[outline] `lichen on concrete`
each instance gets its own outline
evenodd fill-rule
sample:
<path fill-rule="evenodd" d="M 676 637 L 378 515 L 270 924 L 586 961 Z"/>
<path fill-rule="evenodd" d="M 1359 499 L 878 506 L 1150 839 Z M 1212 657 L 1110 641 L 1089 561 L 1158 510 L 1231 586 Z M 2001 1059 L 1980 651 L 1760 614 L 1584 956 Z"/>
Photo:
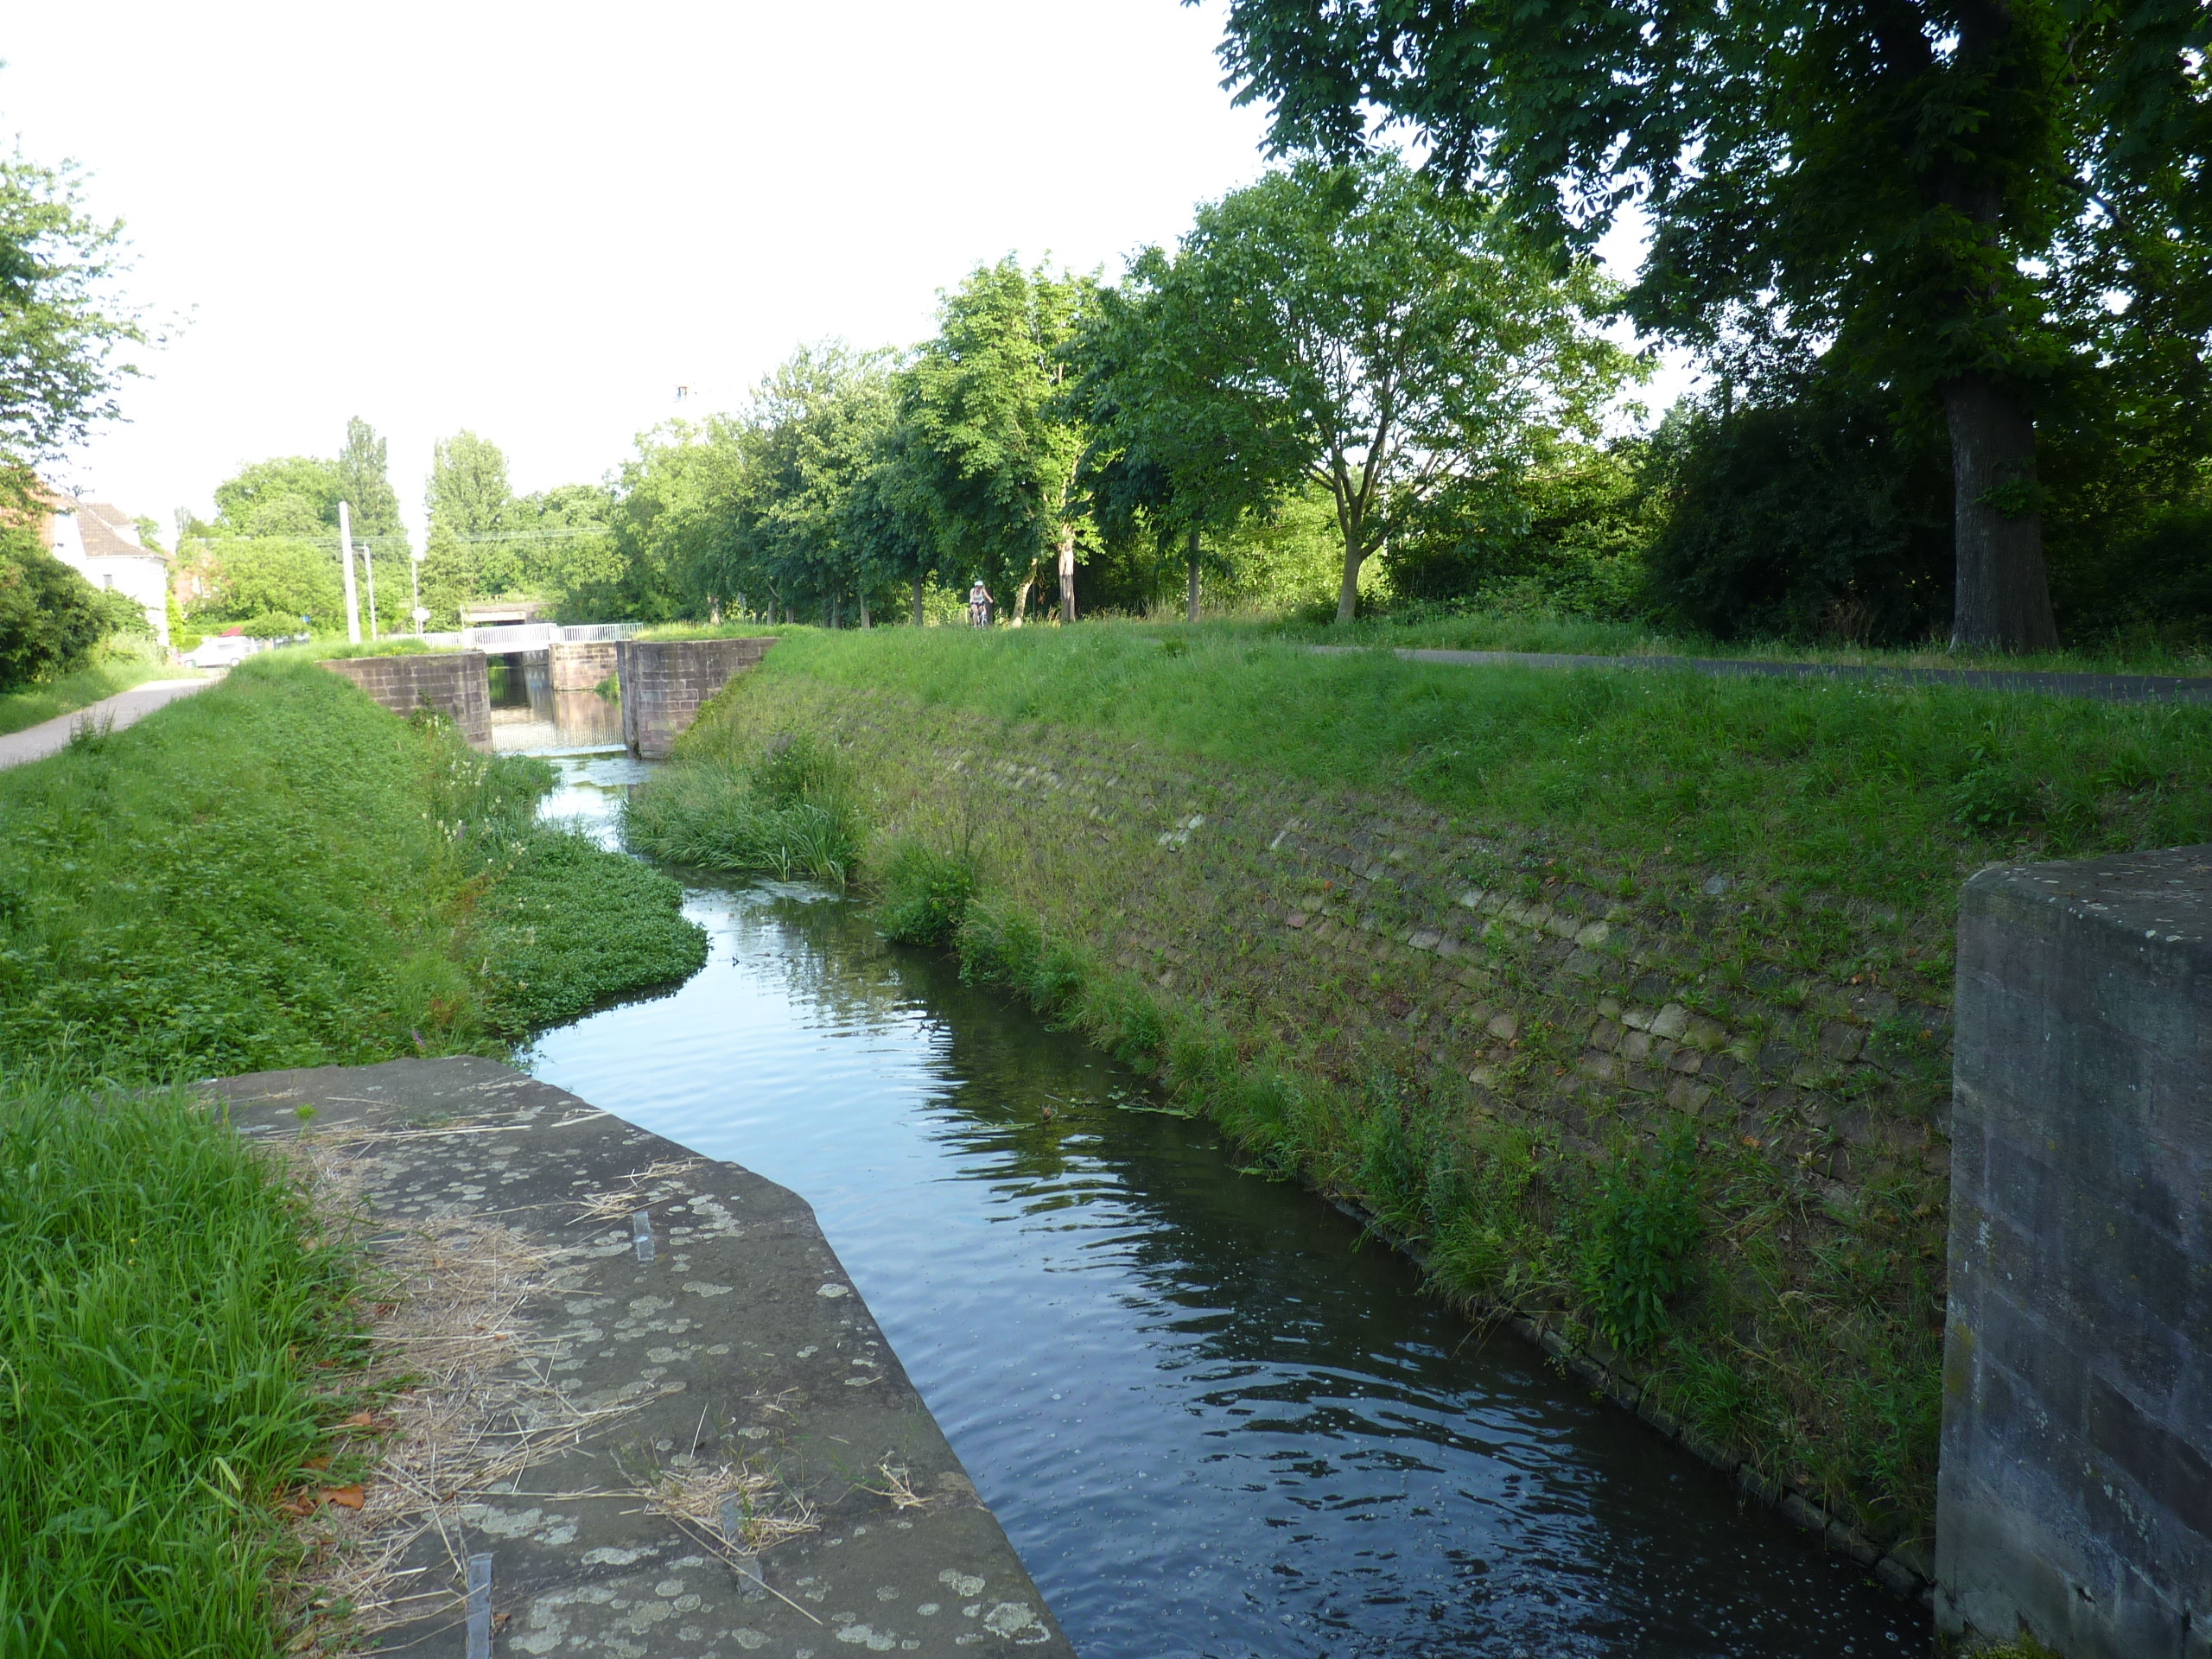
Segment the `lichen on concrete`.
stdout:
<path fill-rule="evenodd" d="M 435 1656 L 464 1653 L 461 1562 L 479 1551 L 493 1555 L 494 1653 L 719 1659 L 754 1653 L 822 1659 L 846 1650 L 935 1655 L 1073 1651 L 800 1198 L 738 1166 L 706 1160 L 501 1065 L 467 1058 L 259 1074 L 213 1083 L 242 1132 L 312 1149 L 344 1148 L 372 1243 L 409 1236 L 470 1238 L 470 1227 L 496 1226 L 529 1261 L 512 1285 L 480 1397 L 501 1404 L 442 1480 L 412 1464 L 390 1483 L 436 1489 L 368 1494 L 399 1547 L 382 1574 L 391 1604 L 369 1623 L 379 1648 Z M 630 1218 L 642 1210 L 656 1242 L 648 1261 Z"/>

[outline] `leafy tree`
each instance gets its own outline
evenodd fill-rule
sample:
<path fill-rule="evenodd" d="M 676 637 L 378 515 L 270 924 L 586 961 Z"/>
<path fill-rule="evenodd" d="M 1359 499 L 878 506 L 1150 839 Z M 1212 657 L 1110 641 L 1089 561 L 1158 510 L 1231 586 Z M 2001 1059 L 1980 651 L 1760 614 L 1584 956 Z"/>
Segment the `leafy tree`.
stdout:
<path fill-rule="evenodd" d="M 1186 614 L 1197 621 L 1206 533 L 1224 533 L 1248 517 L 1265 518 L 1302 469 L 1294 439 L 1274 411 L 1256 400 L 1227 396 L 1209 372 L 1215 321 L 1198 313 L 1199 284 L 1182 279 L 1169 256 L 1153 247 L 1139 253 L 1123 285 L 1102 289 L 1082 321 L 1069 354 L 1077 372 L 1067 400 L 1088 437 L 1075 481 L 1107 550 L 1126 555 L 1147 545 L 1161 560 L 1179 552 L 1186 576 Z"/>
<path fill-rule="evenodd" d="M 1603 407 L 1640 369 L 1635 359 L 1583 325 L 1611 293 L 1586 262 L 1558 278 L 1493 213 L 1444 191 L 1389 153 L 1370 153 L 1341 166 L 1306 156 L 1201 210 L 1173 262 L 1152 257 L 1140 268 L 1168 330 L 1159 350 L 1179 360 L 1179 382 L 1205 387 L 1205 397 L 1177 398 L 1205 411 L 1194 430 L 1231 435 L 1255 493 L 1269 472 L 1282 488 L 1305 476 L 1327 491 L 1335 506 L 1342 552 L 1338 620 L 1349 622 L 1357 611 L 1360 571 L 1373 553 L 1451 500 L 1472 499 L 1509 483 L 1561 431 L 1594 437 Z"/>
<path fill-rule="evenodd" d="M 337 528 L 337 503 L 343 498 L 344 484 L 335 464 L 315 457 L 292 456 L 242 464 L 238 473 L 214 487 L 217 517 L 214 531 L 218 535 L 308 537 Z"/>
<path fill-rule="evenodd" d="M 694 612 L 709 592 L 708 566 L 715 523 L 715 505 L 729 498 L 741 464 L 736 424 L 719 416 L 704 423 L 671 422 L 639 437 L 636 454 L 621 467 L 613 486 L 613 544 L 623 572 L 617 616 L 648 621 L 669 621 Z"/>
<path fill-rule="evenodd" d="M 435 445 L 426 499 L 433 524 L 459 536 L 487 534 L 501 529 L 512 496 L 504 454 L 497 445 L 466 429 Z"/>
<path fill-rule="evenodd" d="M 431 626 L 447 628 L 459 626 L 461 607 L 473 599 L 514 592 L 521 584 L 523 561 L 520 550 L 503 535 L 512 499 L 504 454 L 495 444 L 466 429 L 435 444 L 425 493 L 430 524 L 420 577 L 424 607 L 432 612 Z"/>
<path fill-rule="evenodd" d="M 334 538 L 310 540 L 281 536 L 222 537 L 197 544 L 190 572 L 201 593 L 192 607 L 193 616 L 208 621 L 242 621 L 269 615 L 286 618 L 296 631 L 302 617 L 312 617 L 314 629 L 326 632 L 344 630 L 345 623 L 343 589 Z"/>
<path fill-rule="evenodd" d="M 1012 589 L 1014 620 L 1019 624 L 1048 560 L 1056 555 L 1062 619 L 1075 619 L 1075 568 L 1080 505 L 1074 482 L 1083 436 L 1063 392 L 1068 346 L 1096 285 L 1090 278 L 1025 270 L 1013 257 L 978 269 L 939 305 L 939 334 L 919 349 L 904 379 L 900 405 L 916 496 L 925 503 L 937 532 L 941 569 L 980 574 L 1001 598 Z"/>
<path fill-rule="evenodd" d="M 397 495 L 388 478 L 387 443 L 369 423 L 357 416 L 348 419 L 346 442 L 334 468 L 339 497 L 349 504 L 352 529 L 357 536 L 369 538 L 404 535 Z"/>
<path fill-rule="evenodd" d="M 768 591 L 787 607 L 804 596 L 836 619 L 848 597 L 856 601 L 865 623 L 871 594 L 883 590 L 897 574 L 891 562 L 901 550 L 882 539 L 887 525 L 854 517 L 860 486 L 885 460 L 886 439 L 898 416 L 888 353 L 856 353 L 835 344 L 801 349 L 760 384 L 747 409 L 728 426 L 737 465 L 721 474 L 702 571 L 715 597 Z M 866 501 L 871 513 L 883 503 L 873 490 Z"/>
<path fill-rule="evenodd" d="M 523 587 L 554 604 L 556 613 L 566 621 L 612 620 L 622 614 L 617 595 L 624 573 L 612 538 L 613 497 L 604 485 L 565 485 L 513 499 L 505 516 L 520 556 Z"/>
<path fill-rule="evenodd" d="M 18 149 L 0 159 L 0 487 L 22 507 L 35 488 L 35 468 L 86 440 L 92 425 L 118 413 L 115 395 L 121 382 L 139 372 L 125 353 L 148 339 L 137 317 L 111 295 L 121 244 L 121 225 L 92 219 L 82 207 L 78 172 L 68 165 L 52 168 L 29 161 Z"/>
<path fill-rule="evenodd" d="M 1231 1 L 1225 60 L 1244 98 L 1271 100 L 1277 144 L 1357 150 L 1376 110 L 1419 130 L 1438 176 L 1494 189 L 1527 221 L 1586 250 L 1633 206 L 1652 227 L 1651 253 L 1625 304 L 1637 323 L 1727 356 L 1827 354 L 1855 375 L 1942 414 L 1950 441 L 1956 569 L 1955 644 L 2034 650 L 2055 641 L 2044 551 L 2035 423 L 2094 373 L 2125 372 L 2170 408 L 2202 404 L 2204 341 L 2212 332 L 2212 208 L 2207 11 L 2196 0 L 1863 0 L 1840 7 L 1785 0 L 1754 6 L 1639 0 L 1572 13 L 1498 0 Z"/>

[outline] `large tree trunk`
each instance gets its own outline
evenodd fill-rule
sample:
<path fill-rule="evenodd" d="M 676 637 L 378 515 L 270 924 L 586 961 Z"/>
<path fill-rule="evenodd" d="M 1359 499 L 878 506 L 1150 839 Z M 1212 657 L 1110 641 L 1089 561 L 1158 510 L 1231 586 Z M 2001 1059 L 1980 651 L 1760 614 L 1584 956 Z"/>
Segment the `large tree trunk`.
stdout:
<path fill-rule="evenodd" d="M 1200 531 L 1194 525 L 1188 532 L 1187 555 L 1188 558 L 1187 621 L 1194 625 L 1198 621 L 1200 605 Z"/>
<path fill-rule="evenodd" d="M 871 619 L 865 590 L 861 590 L 858 594 L 857 601 L 860 625 L 861 630 L 866 631 L 871 628 Z"/>
<path fill-rule="evenodd" d="M 1344 556 L 1339 601 L 1335 620 L 1338 624 L 1348 624 L 1356 618 L 1358 600 L 1357 582 L 1363 557 L 1348 543 Z"/>
<path fill-rule="evenodd" d="M 1071 524 L 1063 526 L 1058 553 L 1058 570 L 1062 623 L 1071 624 L 1077 620 L 1075 578 L 1075 531 Z"/>
<path fill-rule="evenodd" d="M 2035 499 L 2035 441 L 2032 423 L 2018 403 L 1982 377 L 1967 377 L 1945 385 L 1943 397 L 1951 445 L 1955 493 L 1955 590 L 1952 647 L 2029 653 L 2055 649 L 2057 643 L 2038 512 Z"/>
<path fill-rule="evenodd" d="M 1037 565 L 1033 563 L 1029 571 L 1016 590 L 1014 612 L 1011 626 L 1018 629 L 1024 625 L 1027 603 L 1032 592 L 1038 585 Z"/>
<path fill-rule="evenodd" d="M 918 573 L 913 577 L 912 592 L 912 624 L 918 628 L 925 626 L 924 596 L 925 593 L 925 576 Z"/>

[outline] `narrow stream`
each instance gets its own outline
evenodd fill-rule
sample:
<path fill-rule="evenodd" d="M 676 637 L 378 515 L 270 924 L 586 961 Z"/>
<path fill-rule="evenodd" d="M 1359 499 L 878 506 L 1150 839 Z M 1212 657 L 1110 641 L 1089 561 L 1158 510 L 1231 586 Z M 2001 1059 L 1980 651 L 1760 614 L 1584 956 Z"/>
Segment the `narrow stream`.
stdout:
<path fill-rule="evenodd" d="M 1306 1192 L 1249 1175 L 1208 1125 L 1162 1112 L 1140 1077 L 1016 1006 L 965 987 L 941 958 L 884 944 L 859 907 L 816 890 L 764 884 L 694 888 L 687 909 L 713 936 L 711 963 L 677 993 L 612 1008 L 541 1036 L 530 1062 L 537 1075 L 710 1157 L 736 1160 L 804 1194 L 942 1426 L 1085 1659 L 1348 1656 L 1847 1656 L 1923 1651 L 1926 1624 L 1770 1516 L 1739 1507 L 1720 1478 L 1560 1377 L 1510 1335 L 1484 1336 L 1420 1293 L 1414 1271 Z M 601 825 L 645 766 L 615 750 L 552 752 L 564 781 L 546 810 Z M 500 747 L 604 742 L 550 711 L 499 728 Z"/>

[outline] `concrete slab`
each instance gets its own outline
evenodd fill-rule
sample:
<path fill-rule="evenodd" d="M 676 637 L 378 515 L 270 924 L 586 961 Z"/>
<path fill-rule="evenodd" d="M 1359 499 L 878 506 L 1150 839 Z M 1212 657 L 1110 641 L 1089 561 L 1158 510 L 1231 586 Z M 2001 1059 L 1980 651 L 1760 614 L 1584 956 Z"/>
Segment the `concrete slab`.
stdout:
<path fill-rule="evenodd" d="M 444 1493 L 446 1522 L 416 1539 L 399 1570 L 414 1575 L 423 1611 L 380 1634 L 384 1648 L 423 1656 L 592 1654 L 639 1659 L 726 1659 L 753 1653 L 808 1659 L 852 1651 L 949 1656 L 1012 1650 L 1071 1656 L 1071 1648 L 798 1196 L 735 1165 L 707 1160 L 508 1067 L 483 1058 L 453 1058 L 266 1073 L 211 1082 L 245 1133 L 346 1152 L 379 1240 L 482 1217 L 520 1236 L 539 1264 L 537 1285 L 514 1311 L 518 1338 L 501 1363 L 582 1425 L 482 1490 Z M 711 1491 L 715 1470 L 747 1474 L 743 1508 L 671 1512 L 645 1494 Z M 490 1648 L 470 1647 L 463 1559 L 490 1554 Z"/>
<path fill-rule="evenodd" d="M 215 677 L 152 680 L 71 713 L 12 734 L 0 735 L 0 769 L 6 769 L 47 757 L 63 749 L 79 728 L 124 729 L 173 700 L 196 693 L 216 683 Z"/>

